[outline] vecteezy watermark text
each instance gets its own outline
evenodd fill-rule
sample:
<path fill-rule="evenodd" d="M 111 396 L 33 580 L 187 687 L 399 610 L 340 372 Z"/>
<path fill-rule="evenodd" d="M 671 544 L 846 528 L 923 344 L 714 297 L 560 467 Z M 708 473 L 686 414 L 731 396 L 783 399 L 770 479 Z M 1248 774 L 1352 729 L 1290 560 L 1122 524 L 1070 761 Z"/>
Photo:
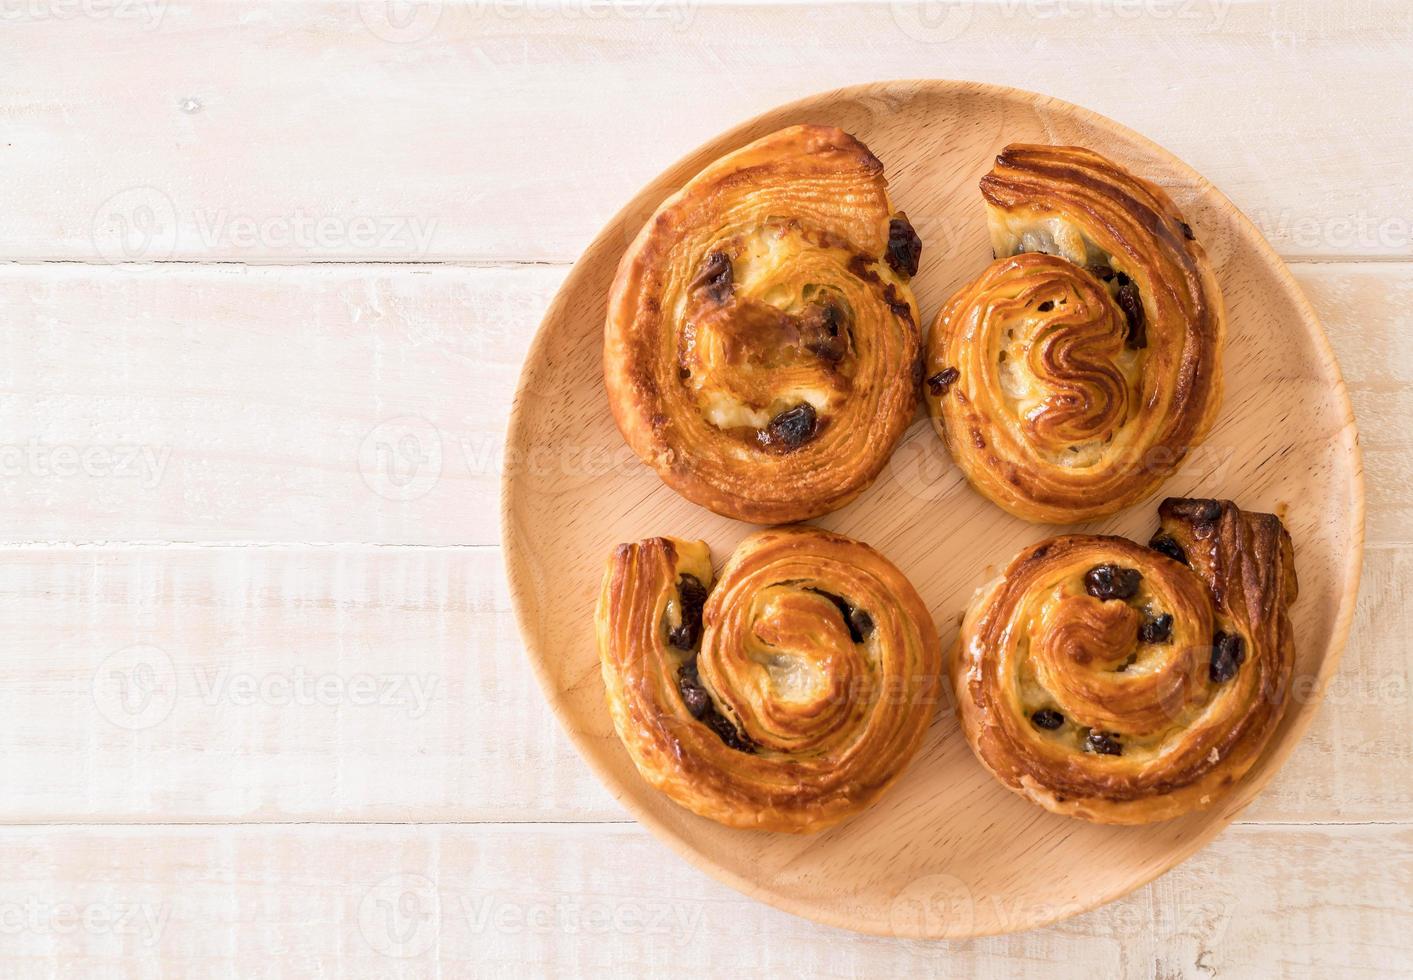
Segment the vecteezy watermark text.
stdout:
<path fill-rule="evenodd" d="M 173 258 L 180 244 L 222 254 L 265 251 L 332 252 L 350 251 L 420 259 L 431 251 L 438 224 L 436 217 L 405 214 L 312 213 L 298 208 L 288 213 L 266 214 L 234 213 L 225 209 L 180 210 L 170 195 L 155 186 L 134 186 L 113 193 L 95 211 L 90 232 L 94 250 L 105 261 L 115 263 L 157 262 Z M 200 111 L 201 100 L 187 97 L 181 104 L 184 112 Z"/>
<path fill-rule="evenodd" d="M 352 248 L 420 255 L 429 252 L 438 224 L 437 219 L 408 215 L 369 216 L 311 215 L 298 208 L 290 214 L 259 217 L 232 214 L 222 209 L 193 212 L 193 219 L 198 239 L 205 248 L 247 250 L 260 248 L 327 249 Z"/>
<path fill-rule="evenodd" d="M 157 28 L 167 7 L 167 0 L 0 0 L 0 23 L 9 22 L 61 21 L 86 20 L 138 23 L 145 29 Z"/>
<path fill-rule="evenodd" d="M 97 901 L 84 903 L 67 901 L 54 902 L 29 897 L 21 900 L 10 901 L 0 900 L 0 936 L 15 936 L 23 934 L 64 936 L 78 934 L 107 935 L 136 938 L 142 945 L 150 947 L 159 941 L 171 914 L 171 909 L 163 903 L 136 903 Z"/>
<path fill-rule="evenodd" d="M 0 444 L 0 478 L 33 477 L 67 479 L 82 477 L 97 479 L 131 479 L 139 481 L 143 489 L 152 489 L 160 483 L 171 453 L 169 446 L 44 444 L 32 439 L 24 444 Z"/>
<path fill-rule="evenodd" d="M 195 679 L 200 699 L 206 705 L 228 704 L 238 707 L 258 705 L 276 706 L 304 706 L 405 707 L 409 718 L 415 719 L 424 716 L 439 684 L 439 677 L 411 674 L 388 674 L 356 673 L 348 676 L 307 671 L 301 666 L 288 671 L 263 673 L 237 672 L 224 668 L 208 668 L 195 671 Z"/>
<path fill-rule="evenodd" d="M 524 898 L 493 893 L 473 892 L 414 873 L 394 873 L 373 884 L 360 898 L 357 919 L 363 938 L 376 953 L 393 958 L 412 958 L 426 954 L 442 937 L 459 930 L 474 935 L 648 935 L 662 937 L 680 946 L 689 943 L 701 928 L 702 910 L 697 904 L 647 899 L 607 899 L 560 897 Z"/>
<path fill-rule="evenodd" d="M 424 717 L 440 690 L 441 678 L 433 674 L 356 672 L 349 674 L 310 670 L 299 664 L 286 669 L 256 672 L 209 666 L 180 668 L 166 650 L 147 644 L 135 644 L 109 654 L 98 666 L 91 680 L 91 695 L 100 714 L 117 727 L 130 731 L 151 729 L 165 721 L 179 703 L 198 703 L 207 707 L 226 705 L 239 708 L 341 707 L 397 709 L 413 720 Z"/>
<path fill-rule="evenodd" d="M 607 20 L 665 22 L 675 30 L 685 30 L 692 22 L 699 0 L 454 0 L 366 0 L 358 5 L 360 19 L 367 30 L 379 39 L 396 44 L 415 44 L 425 41 L 452 22 L 465 19 L 514 21 L 555 19 L 598 22 Z"/>

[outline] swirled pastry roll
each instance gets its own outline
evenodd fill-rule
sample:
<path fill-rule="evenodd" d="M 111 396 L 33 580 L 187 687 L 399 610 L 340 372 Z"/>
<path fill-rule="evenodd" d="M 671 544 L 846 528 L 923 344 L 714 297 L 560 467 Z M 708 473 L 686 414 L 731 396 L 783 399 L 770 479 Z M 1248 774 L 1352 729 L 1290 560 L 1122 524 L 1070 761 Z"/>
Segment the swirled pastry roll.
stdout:
<path fill-rule="evenodd" d="M 624 255 L 612 288 L 606 324 L 604 365 L 608 399 L 620 430 L 633 450 L 682 496 L 725 516 L 762 524 L 803 520 L 840 508 L 874 480 L 914 412 L 921 367 L 917 309 L 908 283 L 917 268 L 922 245 L 905 216 L 890 203 L 882 165 L 863 144 L 838 129 L 799 125 L 763 138 L 712 163 L 658 209 Z"/>
<path fill-rule="evenodd" d="M 1219 362 L 1225 330 L 1224 302 L 1204 252 L 1164 191 L 1089 150 L 1073 147 L 1011 145 L 982 182 L 996 260 L 978 277 L 958 290 L 941 309 L 928 341 L 926 401 L 935 426 L 975 489 L 1019 518 L 1041 522 L 1075 523 L 1114 512 L 1147 496 L 1210 431 L 1222 395 Z"/>
<path fill-rule="evenodd" d="M 1116 537 L 1068 534 L 1025 549 L 996 581 L 980 590 L 966 614 L 950 669 L 962 728 L 978 758 L 1002 783 L 1051 811 L 1102 823 L 1135 824 L 1167 819 L 1209 805 L 1246 773 L 1262 752 L 1283 714 L 1293 668 L 1294 643 L 1288 608 L 1298 595 L 1290 538 L 1275 515 L 1244 513 L 1229 501 L 1169 498 L 1160 507 L 1161 528 L 1147 547 Z"/>
<path fill-rule="evenodd" d="M 596 617 L 603 678 L 616 731 L 643 777 L 681 806 L 733 828 L 813 833 L 868 807 L 898 777 L 916 750 L 933 713 L 942 670 L 939 640 L 926 608 L 906 578 L 880 554 L 863 544 L 810 526 L 763 530 L 744 540 L 714 581 L 707 544 L 664 537 L 618 546 L 608 563 Z"/>

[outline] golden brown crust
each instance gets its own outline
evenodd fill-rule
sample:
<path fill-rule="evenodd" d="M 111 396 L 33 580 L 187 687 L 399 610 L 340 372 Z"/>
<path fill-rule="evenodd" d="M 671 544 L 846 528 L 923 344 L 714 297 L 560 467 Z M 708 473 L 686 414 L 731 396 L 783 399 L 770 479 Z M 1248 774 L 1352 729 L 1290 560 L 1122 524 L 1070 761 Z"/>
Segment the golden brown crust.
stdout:
<path fill-rule="evenodd" d="M 1149 548 L 1118 537 L 1066 534 L 1023 550 L 999 578 L 978 592 L 965 617 L 950 668 L 962 728 L 977 757 L 1003 784 L 1054 812 L 1102 823 L 1136 824 L 1168 819 L 1210 805 L 1254 765 L 1281 719 L 1294 667 L 1294 641 L 1288 610 L 1298 594 L 1290 537 L 1275 515 L 1244 513 L 1229 501 L 1170 498 L 1160 506 L 1160 528 Z M 1136 570 L 1141 578 L 1132 597 L 1097 598 L 1085 575 L 1103 564 Z"/>
<path fill-rule="evenodd" d="M 869 546 L 810 526 L 761 530 L 741 543 L 714 586 L 706 543 L 659 538 L 617 546 L 608 563 L 596 617 L 603 678 L 616 731 L 643 777 L 682 806 L 731 827 L 804 833 L 824 829 L 868 806 L 899 776 L 919 745 L 935 707 L 941 672 L 940 642 L 924 604 L 903 574 Z M 707 590 L 700 634 L 692 628 L 693 584 L 688 575 Z"/>
<path fill-rule="evenodd" d="M 872 482 L 908 423 L 916 405 L 920 344 L 916 305 L 908 284 L 921 247 L 903 215 L 893 212 L 881 164 L 861 142 L 833 127 L 797 126 L 769 135 L 711 164 L 658 209 L 624 255 L 612 287 L 606 321 L 604 367 L 610 407 L 628 445 L 682 496 L 726 516 L 758 523 L 793 522 L 825 513 L 847 504 Z"/>
<path fill-rule="evenodd" d="M 1090 150 L 1073 147 L 1011 145 L 982 182 L 997 259 L 976 279 L 959 289 L 941 310 L 929 336 L 926 368 L 928 409 L 952 456 L 979 492 L 1022 519 L 1054 523 L 1075 523 L 1115 512 L 1146 497 L 1209 432 L 1219 406 L 1221 389 L 1219 364 L 1225 329 L 1224 303 L 1204 252 L 1165 192 Z"/>

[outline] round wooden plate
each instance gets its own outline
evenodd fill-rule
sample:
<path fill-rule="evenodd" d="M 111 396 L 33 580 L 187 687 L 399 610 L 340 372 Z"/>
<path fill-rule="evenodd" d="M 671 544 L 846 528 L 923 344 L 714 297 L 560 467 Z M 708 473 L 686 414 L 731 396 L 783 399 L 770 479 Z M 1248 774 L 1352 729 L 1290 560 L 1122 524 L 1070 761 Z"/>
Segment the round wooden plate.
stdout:
<path fill-rule="evenodd" d="M 669 169 L 632 200 L 583 254 L 552 304 L 526 360 L 510 425 L 503 495 L 503 541 L 515 606 L 527 650 L 547 696 L 585 758 L 628 810 L 692 863 L 751 896 L 802 916 L 847 929 L 912 938 L 964 937 L 1030 928 L 1097 906 L 1148 882 L 1209 842 L 1270 779 L 1306 729 L 1346 641 L 1355 601 L 1364 534 L 1362 473 L 1354 419 L 1335 359 L 1313 311 L 1283 264 L 1247 219 L 1206 180 L 1159 146 L 1099 115 L 1044 96 L 977 83 L 898 81 L 842 89 L 775 109 L 716 138 Z M 1293 536 L 1301 591 L 1293 613 L 1299 649 L 1293 698 L 1267 755 L 1231 795 L 1206 812 L 1144 828 L 1103 827 L 1052 815 L 1002 788 L 977 763 L 959 731 L 948 695 L 919 754 L 901 780 L 870 810 L 825 833 L 803 837 L 726 829 L 680 808 L 644 783 L 614 734 L 604 700 L 592 617 L 605 561 L 615 543 L 665 534 L 708 541 L 718 566 L 751 527 L 712 514 L 678 497 L 627 449 L 609 413 L 600 369 L 605 300 L 620 255 L 655 207 L 712 159 L 779 128 L 804 121 L 837 126 L 859 137 L 884 163 L 895 205 L 906 211 L 926 244 L 914 288 L 927 326 L 944 299 L 991 260 L 978 181 L 1005 143 L 1020 141 L 1090 146 L 1167 188 L 1213 259 L 1230 310 L 1225 402 L 1213 433 L 1151 500 L 1079 529 L 1146 539 L 1156 525 L 1156 502 L 1166 495 L 1226 496 L 1244 508 L 1280 513 Z M 969 489 L 920 415 L 874 486 L 851 505 L 816 522 L 876 546 L 905 572 L 928 603 L 948 650 L 969 596 L 1021 548 L 1060 530 L 1012 518 Z"/>

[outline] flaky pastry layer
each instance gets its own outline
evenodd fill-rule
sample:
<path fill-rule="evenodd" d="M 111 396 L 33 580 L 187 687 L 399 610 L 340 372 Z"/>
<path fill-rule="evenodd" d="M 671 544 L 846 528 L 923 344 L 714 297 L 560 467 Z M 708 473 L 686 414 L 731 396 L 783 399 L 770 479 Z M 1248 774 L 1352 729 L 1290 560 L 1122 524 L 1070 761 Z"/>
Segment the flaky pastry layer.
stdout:
<path fill-rule="evenodd" d="M 1220 358 L 1225 332 L 1224 302 L 1202 248 L 1165 192 L 1092 151 L 1076 147 L 1011 145 L 980 184 L 988 210 L 995 260 L 982 274 L 959 289 L 940 311 L 927 342 L 925 398 L 931 415 L 952 456 L 977 490 L 1016 516 L 1041 523 L 1075 523 L 1112 513 L 1145 498 L 1206 437 L 1221 400 Z"/>
<path fill-rule="evenodd" d="M 921 367 L 918 315 L 908 280 L 916 271 L 922 243 L 890 202 L 882 165 L 864 145 L 839 129 L 797 126 L 771 134 L 712 163 L 661 205 L 626 251 L 612 286 L 605 329 L 604 372 L 609 403 L 618 426 L 632 449 L 681 495 L 720 514 L 758 524 L 805 520 L 841 507 L 862 492 L 877 475 L 914 412 Z"/>
<path fill-rule="evenodd" d="M 977 757 L 1003 784 L 1055 812 L 1102 823 L 1137 824 L 1172 818 L 1214 803 L 1255 764 L 1282 718 L 1296 657 L 1288 609 L 1298 595 L 1290 537 L 1276 516 L 1243 512 L 1229 501 L 1171 498 L 1160 506 L 1160 528 L 1148 548 L 1119 537 L 1075 535 L 1056 537 L 1024 550 L 995 581 L 978 591 L 966 614 L 950 667 L 962 728 Z"/>
<path fill-rule="evenodd" d="M 916 751 L 935 708 L 941 673 L 940 641 L 926 608 L 906 577 L 874 549 L 845 537 L 808 526 L 763 529 L 743 541 L 715 580 L 706 543 L 659 537 L 617 547 L 608 562 L 596 617 L 603 678 L 615 729 L 639 771 L 652 785 L 697 814 L 736 828 L 805 833 L 829 827 L 870 805 L 895 781 Z"/>

